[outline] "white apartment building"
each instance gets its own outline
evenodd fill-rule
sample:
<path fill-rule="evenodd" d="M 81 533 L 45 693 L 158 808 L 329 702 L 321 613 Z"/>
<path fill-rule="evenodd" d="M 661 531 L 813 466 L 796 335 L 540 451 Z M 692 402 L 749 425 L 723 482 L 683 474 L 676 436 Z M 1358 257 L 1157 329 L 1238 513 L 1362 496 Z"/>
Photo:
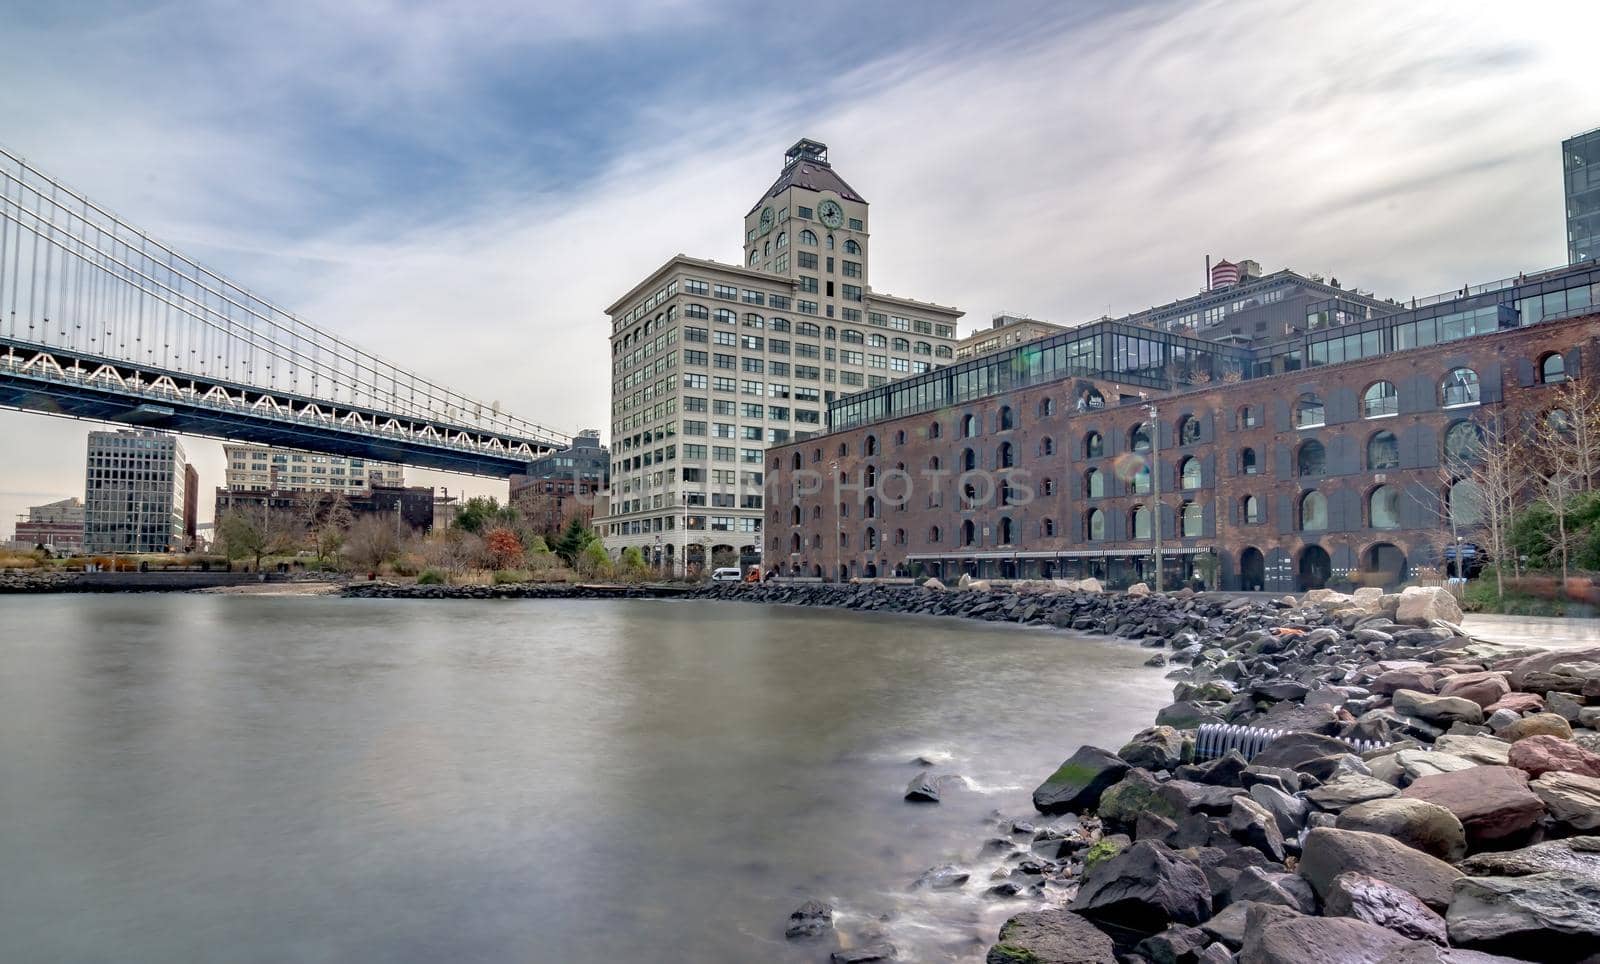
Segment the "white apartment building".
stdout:
<path fill-rule="evenodd" d="M 88 437 L 84 507 L 84 551 L 89 554 L 116 553 L 161 553 L 183 548 L 186 544 L 186 505 L 187 487 L 195 483 L 182 447 L 174 436 L 152 431 L 119 430 L 91 432 Z"/>
<path fill-rule="evenodd" d="M 404 486 L 402 467 L 395 464 L 270 446 L 229 442 L 224 444 L 225 469 L 225 488 L 232 491 L 308 491 L 353 494 L 367 492 L 373 485 Z"/>
<path fill-rule="evenodd" d="M 803 139 L 787 151 L 781 174 L 745 216 L 743 267 L 677 254 L 606 309 L 612 328 L 612 431 L 609 509 L 594 521 L 612 553 L 637 545 L 653 563 L 676 569 L 736 556 L 744 566 L 758 562 L 762 544 L 764 449 L 826 431 L 828 401 L 951 362 L 961 310 L 874 291 L 869 283 L 870 243 L 868 203 L 831 168 L 825 144 Z"/>

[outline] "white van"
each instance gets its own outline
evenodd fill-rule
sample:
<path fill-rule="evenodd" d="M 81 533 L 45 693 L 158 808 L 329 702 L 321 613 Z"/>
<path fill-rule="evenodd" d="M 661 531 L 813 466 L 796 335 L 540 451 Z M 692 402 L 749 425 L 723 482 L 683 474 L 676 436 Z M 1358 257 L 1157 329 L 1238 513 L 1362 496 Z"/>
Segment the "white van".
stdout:
<path fill-rule="evenodd" d="M 742 577 L 740 569 L 736 567 L 722 567 L 714 570 L 711 579 L 716 582 L 740 582 Z"/>

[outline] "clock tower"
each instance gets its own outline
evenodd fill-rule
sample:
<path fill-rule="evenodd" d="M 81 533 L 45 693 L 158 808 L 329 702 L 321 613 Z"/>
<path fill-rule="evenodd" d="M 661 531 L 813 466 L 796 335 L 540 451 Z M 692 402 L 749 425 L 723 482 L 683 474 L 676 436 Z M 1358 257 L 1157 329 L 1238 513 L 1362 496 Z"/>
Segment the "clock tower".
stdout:
<path fill-rule="evenodd" d="M 825 143 L 803 138 L 785 152 L 782 173 L 745 217 L 744 265 L 750 269 L 797 281 L 796 300 L 804 302 L 819 316 L 851 321 L 861 321 L 863 300 L 868 287 L 868 203 L 838 175 L 829 162 Z"/>

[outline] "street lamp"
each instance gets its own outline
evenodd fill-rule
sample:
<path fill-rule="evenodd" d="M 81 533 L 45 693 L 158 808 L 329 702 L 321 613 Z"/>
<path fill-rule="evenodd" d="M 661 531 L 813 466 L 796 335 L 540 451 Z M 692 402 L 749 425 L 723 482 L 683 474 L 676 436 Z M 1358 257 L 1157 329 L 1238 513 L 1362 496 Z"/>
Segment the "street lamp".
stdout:
<path fill-rule="evenodd" d="M 835 534 L 835 547 L 836 565 L 835 569 L 836 581 L 842 582 L 842 518 L 838 501 L 837 478 L 838 462 L 835 460 L 830 462 L 830 480 L 835 486 L 834 494 Z"/>
<path fill-rule="evenodd" d="M 1161 505 L 1160 446 L 1160 425 L 1157 404 L 1151 403 L 1144 407 L 1150 418 L 1150 432 L 1152 452 L 1151 469 L 1152 498 L 1151 529 L 1154 563 L 1153 591 L 1160 593 L 1163 589 L 1163 569 L 1161 535 L 1162 518 L 1160 513 Z"/>

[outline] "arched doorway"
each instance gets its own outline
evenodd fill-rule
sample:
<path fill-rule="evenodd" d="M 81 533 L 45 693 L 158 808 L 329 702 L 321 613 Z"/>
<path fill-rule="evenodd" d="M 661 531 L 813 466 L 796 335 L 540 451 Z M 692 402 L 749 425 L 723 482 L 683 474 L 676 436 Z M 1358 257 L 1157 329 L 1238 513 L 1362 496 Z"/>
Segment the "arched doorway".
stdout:
<path fill-rule="evenodd" d="M 1361 566 L 1362 584 L 1389 589 L 1397 587 L 1403 583 L 1407 577 L 1407 563 L 1405 553 L 1395 545 L 1388 543 L 1376 543 L 1363 554 Z"/>
<path fill-rule="evenodd" d="M 1328 552 L 1319 545 L 1313 544 L 1304 548 L 1300 555 L 1298 566 L 1299 591 L 1308 591 L 1312 589 L 1325 588 L 1332 574 L 1332 563 Z"/>
<path fill-rule="evenodd" d="M 1240 571 L 1240 589 L 1246 591 L 1263 591 L 1265 582 L 1265 558 L 1260 550 L 1254 547 L 1247 547 L 1241 554 L 1239 563 Z"/>

